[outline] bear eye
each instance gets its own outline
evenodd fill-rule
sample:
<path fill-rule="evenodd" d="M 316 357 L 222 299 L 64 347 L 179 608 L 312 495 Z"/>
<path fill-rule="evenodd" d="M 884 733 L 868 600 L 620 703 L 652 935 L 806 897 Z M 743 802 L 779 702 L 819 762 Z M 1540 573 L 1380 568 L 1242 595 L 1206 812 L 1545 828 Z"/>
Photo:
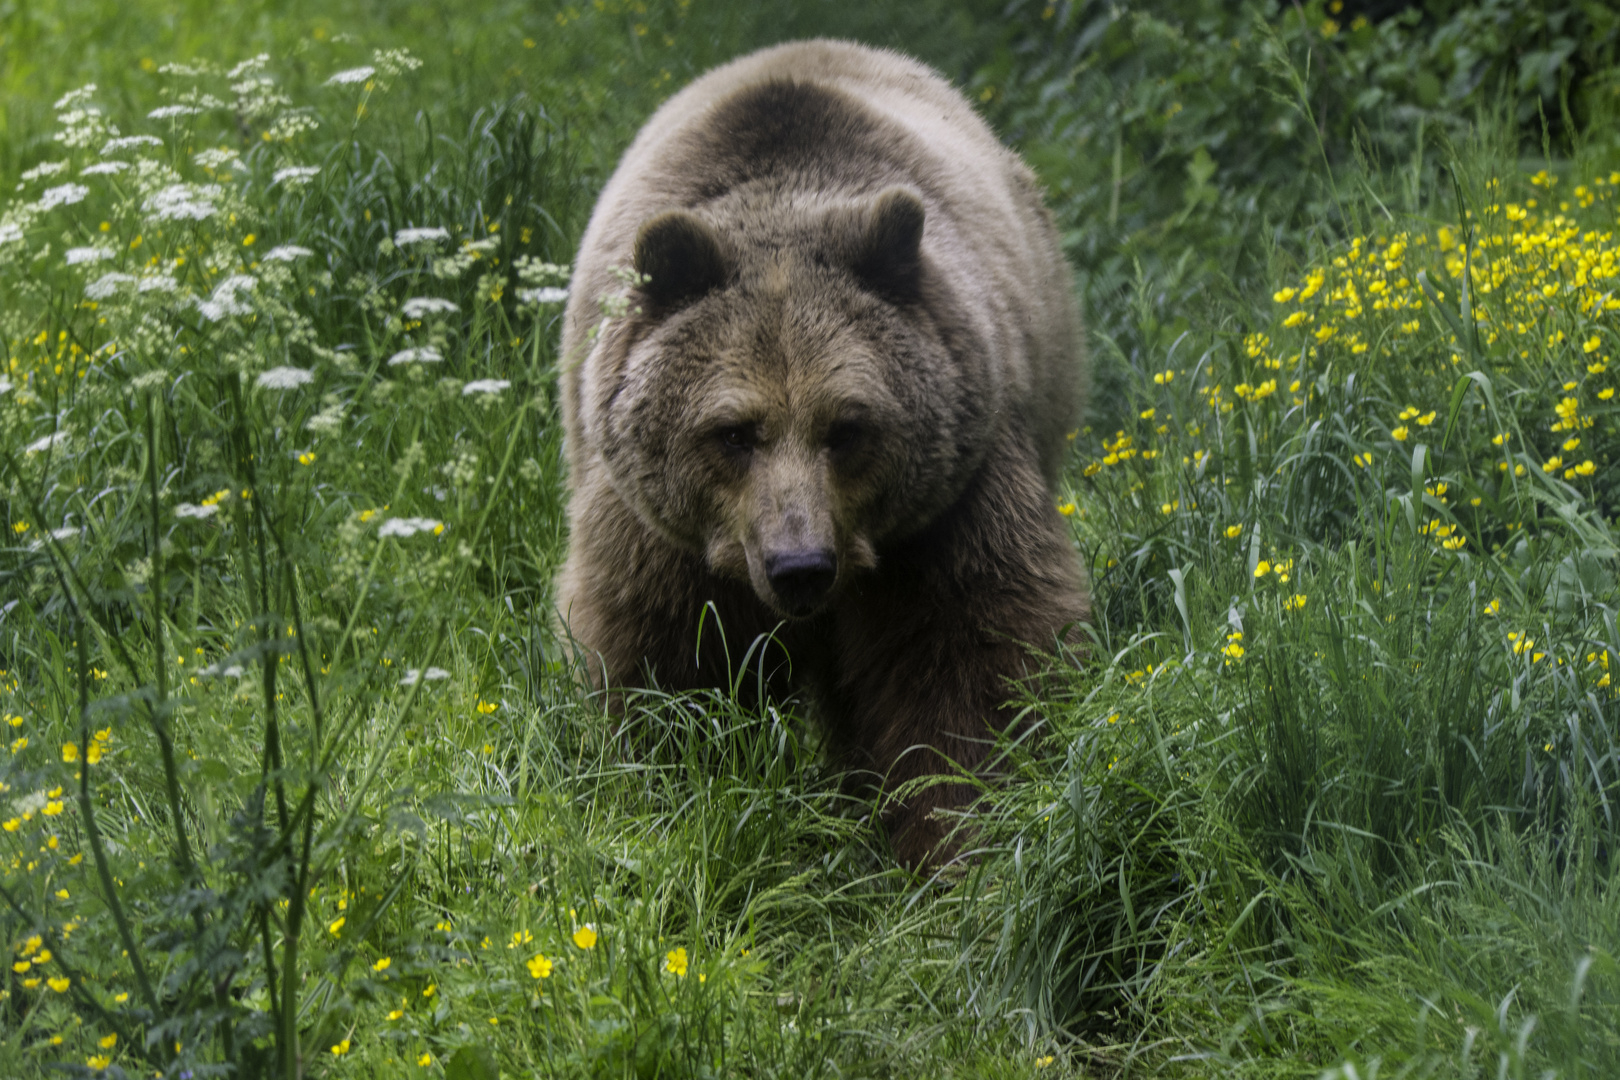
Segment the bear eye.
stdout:
<path fill-rule="evenodd" d="M 723 448 L 734 453 L 746 453 L 752 451 L 758 444 L 758 432 L 755 424 L 737 424 L 722 427 L 716 430 L 715 436 Z"/>
<path fill-rule="evenodd" d="M 866 432 L 863 425 L 857 421 L 839 421 L 830 427 L 825 437 L 825 445 L 834 453 L 845 453 L 855 448 L 864 440 Z"/>

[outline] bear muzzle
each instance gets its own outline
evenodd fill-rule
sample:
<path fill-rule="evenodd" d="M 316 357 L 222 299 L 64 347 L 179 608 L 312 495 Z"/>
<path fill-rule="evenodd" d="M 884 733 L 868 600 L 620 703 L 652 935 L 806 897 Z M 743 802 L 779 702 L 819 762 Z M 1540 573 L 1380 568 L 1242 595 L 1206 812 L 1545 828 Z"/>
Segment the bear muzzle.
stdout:
<path fill-rule="evenodd" d="M 791 617 L 803 617 L 814 613 L 827 598 L 837 578 L 837 556 L 832 550 L 814 548 L 776 551 L 765 555 L 766 576 L 778 607 Z"/>

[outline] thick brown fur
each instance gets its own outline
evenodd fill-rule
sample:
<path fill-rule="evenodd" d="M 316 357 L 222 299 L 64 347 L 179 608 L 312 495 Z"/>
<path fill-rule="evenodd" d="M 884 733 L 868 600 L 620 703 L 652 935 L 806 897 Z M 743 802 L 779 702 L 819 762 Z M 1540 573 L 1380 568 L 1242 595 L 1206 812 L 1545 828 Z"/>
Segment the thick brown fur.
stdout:
<path fill-rule="evenodd" d="M 711 603 L 736 658 L 756 636 L 775 630 L 793 670 L 775 689 L 805 692 L 843 763 L 878 774 L 886 785 L 981 765 L 1016 687 L 1088 608 L 1078 562 L 1052 492 L 1083 384 L 1080 333 L 1069 273 L 1033 176 L 938 74 L 898 54 L 823 39 L 756 52 L 707 74 L 665 103 L 639 134 L 601 196 L 582 244 L 565 319 L 563 397 L 570 479 L 570 547 L 558 588 L 559 613 L 588 656 L 598 686 L 724 687 L 729 657 L 710 615 L 698 652 L 699 624 Z M 965 803 L 970 787 L 943 783 L 896 806 L 887 819 L 896 855 L 915 866 L 940 858 L 949 823 L 931 812 Z M 603 325 L 597 299 L 621 290 L 613 269 L 634 267 L 650 279 L 629 293 L 630 312 Z"/>

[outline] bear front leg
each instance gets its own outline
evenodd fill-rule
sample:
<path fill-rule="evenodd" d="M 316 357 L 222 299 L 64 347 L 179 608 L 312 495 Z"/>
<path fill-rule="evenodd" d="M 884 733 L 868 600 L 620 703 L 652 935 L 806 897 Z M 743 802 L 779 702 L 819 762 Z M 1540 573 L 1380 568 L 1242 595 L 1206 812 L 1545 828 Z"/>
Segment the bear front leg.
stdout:
<path fill-rule="evenodd" d="M 1015 719 L 1014 703 L 1046 664 L 1040 654 L 1051 654 L 1087 613 L 1087 602 L 1069 532 L 1033 466 L 1005 462 L 988 470 L 937 528 L 884 555 L 877 572 L 862 584 L 839 615 L 837 684 L 827 696 L 831 733 L 851 764 L 879 773 L 890 791 L 914 779 L 966 771 L 981 773 L 997 737 Z M 896 856 L 913 867 L 942 863 L 955 853 L 945 843 L 955 823 L 943 811 L 966 808 L 977 791 L 970 783 L 940 783 L 905 799 L 888 812 L 887 822 Z"/>
<path fill-rule="evenodd" d="M 683 550 L 649 528 L 604 480 L 582 483 L 570 502 L 572 535 L 567 561 L 558 579 L 557 610 L 564 630 L 580 648 L 591 685 L 597 689 L 660 688 L 672 691 L 727 687 L 735 676 L 732 670 L 759 634 L 770 630 L 750 589 L 710 574 L 701 555 Z"/>

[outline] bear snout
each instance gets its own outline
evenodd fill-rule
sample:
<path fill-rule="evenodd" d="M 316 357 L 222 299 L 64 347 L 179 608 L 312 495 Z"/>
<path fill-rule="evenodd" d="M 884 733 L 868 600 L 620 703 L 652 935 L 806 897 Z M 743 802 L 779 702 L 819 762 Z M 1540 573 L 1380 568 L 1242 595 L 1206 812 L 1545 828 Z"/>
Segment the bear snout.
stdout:
<path fill-rule="evenodd" d="M 837 577 L 837 558 L 832 550 L 805 549 L 774 552 L 765 558 L 766 576 L 780 605 L 790 616 L 810 615 L 828 595 Z"/>

